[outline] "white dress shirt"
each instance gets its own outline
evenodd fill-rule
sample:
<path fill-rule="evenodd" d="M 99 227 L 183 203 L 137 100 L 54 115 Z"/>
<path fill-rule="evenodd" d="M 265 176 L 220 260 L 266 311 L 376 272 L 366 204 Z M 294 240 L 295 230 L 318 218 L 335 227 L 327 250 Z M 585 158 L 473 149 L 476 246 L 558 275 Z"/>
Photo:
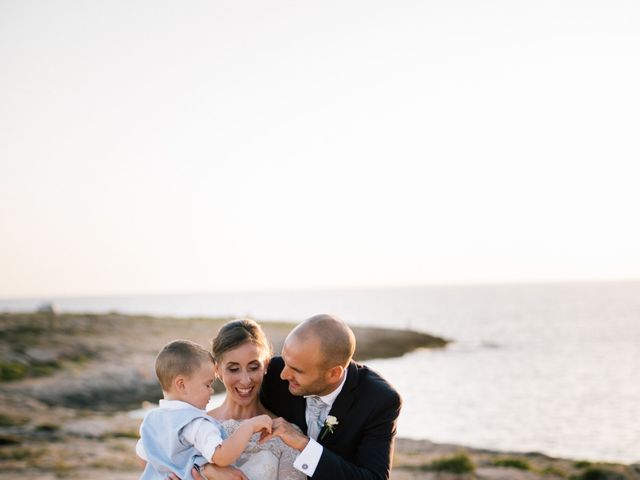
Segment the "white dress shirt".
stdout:
<path fill-rule="evenodd" d="M 297 457 L 294 463 L 295 468 L 309 477 L 313 476 L 317 467 L 323 451 L 323 446 L 318 443 L 317 439 L 311 438 L 307 445 Z M 332 392 L 324 396 L 319 397 L 326 406 L 321 414 L 321 422 L 325 421 L 337 397 L 340 393 L 346 381 L 347 375 L 347 370 L 345 370 L 340 385 Z M 305 416 L 308 428 L 310 423 L 308 411 L 305 411 Z"/>

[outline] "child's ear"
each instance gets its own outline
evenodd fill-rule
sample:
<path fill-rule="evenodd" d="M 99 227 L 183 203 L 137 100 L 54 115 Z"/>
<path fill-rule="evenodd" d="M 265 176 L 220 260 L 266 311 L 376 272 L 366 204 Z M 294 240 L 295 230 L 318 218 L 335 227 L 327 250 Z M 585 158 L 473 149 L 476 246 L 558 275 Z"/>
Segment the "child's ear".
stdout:
<path fill-rule="evenodd" d="M 174 380 L 174 385 L 178 392 L 184 392 L 184 391 L 186 387 L 185 378 L 182 376 L 177 376 Z"/>

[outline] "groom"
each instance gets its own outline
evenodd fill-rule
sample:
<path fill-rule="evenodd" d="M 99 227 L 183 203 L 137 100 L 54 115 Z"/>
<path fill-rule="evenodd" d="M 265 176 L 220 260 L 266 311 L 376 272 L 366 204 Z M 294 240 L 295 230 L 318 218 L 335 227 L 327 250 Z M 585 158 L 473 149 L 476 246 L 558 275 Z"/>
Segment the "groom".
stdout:
<path fill-rule="evenodd" d="M 353 332 L 342 320 L 330 315 L 316 315 L 299 324 L 286 338 L 281 356 L 272 359 L 262 387 L 261 400 L 268 409 L 282 417 L 274 420 L 272 435 L 277 435 L 288 445 L 300 452 L 293 466 L 315 480 L 370 479 L 389 479 L 397 419 L 402 405 L 400 396 L 381 376 L 352 360 L 355 349 L 355 338 Z M 303 433 L 291 425 L 296 424 Z"/>
<path fill-rule="evenodd" d="M 281 417 L 273 420 L 272 434 L 261 440 L 266 441 L 272 436 L 278 436 L 287 444 L 300 452 L 293 466 L 313 480 L 389 480 L 397 420 L 401 406 L 401 397 L 380 375 L 352 360 L 355 349 L 355 337 L 350 328 L 341 320 L 331 315 L 315 315 L 300 324 L 286 337 L 281 356 L 271 359 L 261 390 L 261 400 L 264 406 Z M 210 479 L 244 479 L 242 472 L 234 469 L 217 470 L 209 465 L 204 471 Z M 201 475 L 194 471 L 194 478 L 201 479 Z"/>

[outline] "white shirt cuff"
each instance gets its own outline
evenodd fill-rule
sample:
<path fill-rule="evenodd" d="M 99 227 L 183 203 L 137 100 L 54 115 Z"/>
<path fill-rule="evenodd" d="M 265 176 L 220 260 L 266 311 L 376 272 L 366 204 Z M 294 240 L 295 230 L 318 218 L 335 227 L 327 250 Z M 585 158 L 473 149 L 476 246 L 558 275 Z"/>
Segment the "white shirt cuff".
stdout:
<path fill-rule="evenodd" d="M 292 466 L 309 477 L 313 476 L 321 457 L 323 451 L 323 447 L 318 442 L 313 439 L 310 439 L 307 445 L 297 457 Z"/>
<path fill-rule="evenodd" d="M 139 439 L 136 444 L 136 453 L 138 457 L 139 457 L 146 462 L 148 462 L 148 461 L 142 440 L 143 439 Z"/>

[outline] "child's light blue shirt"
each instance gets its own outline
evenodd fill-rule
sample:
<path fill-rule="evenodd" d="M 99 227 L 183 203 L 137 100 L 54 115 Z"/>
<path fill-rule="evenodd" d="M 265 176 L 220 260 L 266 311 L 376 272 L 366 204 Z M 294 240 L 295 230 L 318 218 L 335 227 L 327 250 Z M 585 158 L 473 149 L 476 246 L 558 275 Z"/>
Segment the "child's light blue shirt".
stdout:
<path fill-rule="evenodd" d="M 152 410 L 146 415 L 140 428 L 141 439 L 147 464 L 139 480 L 164 480 L 171 471 L 184 480 L 192 480 L 191 470 L 194 465 L 200 466 L 209 462 L 216 447 L 222 443 L 223 434 L 218 422 L 201 410 L 187 403 L 179 401 L 161 400 L 160 407 Z"/>

